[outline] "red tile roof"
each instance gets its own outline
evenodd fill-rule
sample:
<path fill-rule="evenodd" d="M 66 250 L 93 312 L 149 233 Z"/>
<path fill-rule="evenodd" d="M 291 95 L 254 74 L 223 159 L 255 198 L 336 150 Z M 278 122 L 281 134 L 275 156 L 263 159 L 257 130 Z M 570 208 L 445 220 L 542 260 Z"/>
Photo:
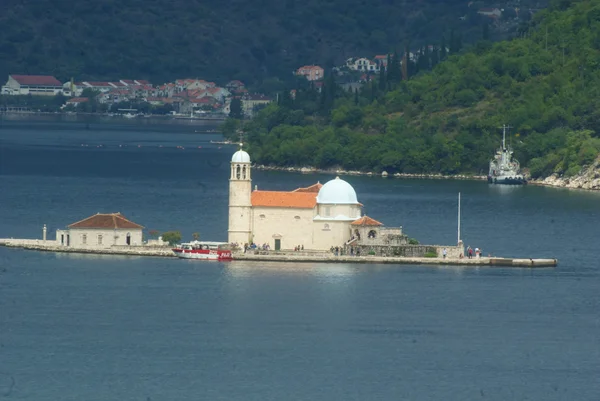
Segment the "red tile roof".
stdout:
<path fill-rule="evenodd" d="M 319 182 L 308 187 L 302 188 L 298 188 L 293 191 L 294 192 L 299 192 L 318 193 L 321 188 L 324 185 Z"/>
<path fill-rule="evenodd" d="M 364 216 L 359 219 L 351 223 L 351 225 L 358 226 L 381 226 L 384 224 L 367 216 Z"/>
<path fill-rule="evenodd" d="M 62 83 L 52 76 L 28 75 L 9 75 L 21 85 L 33 85 L 56 86 L 61 86 L 62 88 Z"/>
<path fill-rule="evenodd" d="M 119 213 L 101 214 L 99 213 L 68 226 L 70 228 L 76 228 L 74 229 L 83 228 L 108 229 L 142 229 L 144 227 L 130 221 Z"/>
<path fill-rule="evenodd" d="M 300 208 L 311 209 L 316 206 L 316 195 L 312 192 L 294 192 L 272 191 L 262 191 L 254 190 L 251 195 L 251 202 L 253 207 L 269 207 L 292 208 Z"/>

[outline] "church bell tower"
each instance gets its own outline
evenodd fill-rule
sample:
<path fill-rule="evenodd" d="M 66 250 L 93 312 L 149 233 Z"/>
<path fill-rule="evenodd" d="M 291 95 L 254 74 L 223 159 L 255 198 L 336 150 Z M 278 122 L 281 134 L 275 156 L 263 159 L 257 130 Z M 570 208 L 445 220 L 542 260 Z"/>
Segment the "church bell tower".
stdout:
<path fill-rule="evenodd" d="M 238 243 L 241 248 L 245 243 L 249 244 L 252 240 L 251 235 L 251 217 L 252 213 L 251 194 L 251 162 L 249 154 L 242 149 L 244 144 L 240 143 L 240 149 L 234 153 L 231 162 L 231 169 L 229 183 L 229 210 L 228 243 Z"/>

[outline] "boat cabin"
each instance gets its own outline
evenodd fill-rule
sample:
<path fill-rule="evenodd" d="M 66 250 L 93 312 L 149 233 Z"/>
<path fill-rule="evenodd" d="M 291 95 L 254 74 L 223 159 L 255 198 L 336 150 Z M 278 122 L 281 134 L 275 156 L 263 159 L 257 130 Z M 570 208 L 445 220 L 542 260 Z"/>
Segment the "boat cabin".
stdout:
<path fill-rule="evenodd" d="M 229 244 L 224 242 L 219 242 L 197 241 L 193 241 L 188 243 L 182 243 L 180 247 L 183 250 L 231 250 Z"/>

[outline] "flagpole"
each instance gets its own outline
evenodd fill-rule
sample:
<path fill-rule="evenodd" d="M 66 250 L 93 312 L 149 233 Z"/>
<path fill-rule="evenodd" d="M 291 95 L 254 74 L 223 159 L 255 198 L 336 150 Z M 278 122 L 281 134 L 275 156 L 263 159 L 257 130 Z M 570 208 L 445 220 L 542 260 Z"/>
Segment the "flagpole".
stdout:
<path fill-rule="evenodd" d="M 458 243 L 459 245 L 461 240 L 460 237 L 461 219 L 461 195 L 459 191 L 458 196 Z"/>

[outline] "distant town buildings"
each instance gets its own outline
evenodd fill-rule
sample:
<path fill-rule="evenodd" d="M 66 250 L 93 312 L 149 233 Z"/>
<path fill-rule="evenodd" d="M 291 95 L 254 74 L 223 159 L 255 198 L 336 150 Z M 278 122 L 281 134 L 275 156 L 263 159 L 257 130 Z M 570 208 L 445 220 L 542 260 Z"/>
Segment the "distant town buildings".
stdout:
<path fill-rule="evenodd" d="M 70 97 L 61 108 L 75 111 L 93 101 L 97 104 L 102 104 L 110 107 L 115 104 L 126 102 L 135 103 L 145 102 L 155 107 L 168 106 L 176 113 L 191 116 L 198 114 L 228 115 L 230 102 L 233 96 L 240 96 L 245 115 L 250 116 L 259 108 L 271 102 L 270 98 L 262 94 L 249 94 L 243 82 L 238 80 L 232 80 L 222 87 L 213 82 L 195 78 L 178 79 L 174 81 L 157 86 L 153 86 L 149 81 L 140 79 L 123 79 L 112 81 L 77 81 L 73 80 L 63 83 L 51 76 L 10 75 L 6 84 L 2 88 L 1 95 L 39 95 L 50 96 L 61 94 Z M 95 93 L 94 97 L 81 95 L 87 90 L 94 91 L 89 93 Z M 319 75 L 318 71 L 314 73 Z"/>

